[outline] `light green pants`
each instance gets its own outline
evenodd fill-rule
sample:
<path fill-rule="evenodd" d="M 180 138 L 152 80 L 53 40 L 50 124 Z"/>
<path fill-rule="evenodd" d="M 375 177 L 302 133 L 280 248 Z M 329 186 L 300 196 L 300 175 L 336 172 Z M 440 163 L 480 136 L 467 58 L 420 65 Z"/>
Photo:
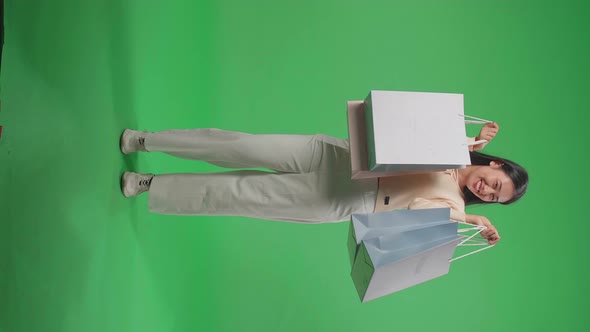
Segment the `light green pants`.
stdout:
<path fill-rule="evenodd" d="M 241 216 L 265 219 L 309 223 L 332 222 L 349 220 L 352 213 L 373 213 L 378 188 L 377 179 L 361 180 L 351 180 L 349 145 L 348 141 L 323 135 L 258 135 L 212 129 L 195 129 L 191 130 L 173 130 L 146 134 L 145 146 L 148 151 L 158 151 L 182 158 L 200 160 L 216 165 L 229 168 L 267 168 L 275 172 L 246 170 L 212 173 L 174 174 L 156 175 L 152 181 L 149 193 L 149 209 L 154 213 L 181 215 L 212 215 Z"/>

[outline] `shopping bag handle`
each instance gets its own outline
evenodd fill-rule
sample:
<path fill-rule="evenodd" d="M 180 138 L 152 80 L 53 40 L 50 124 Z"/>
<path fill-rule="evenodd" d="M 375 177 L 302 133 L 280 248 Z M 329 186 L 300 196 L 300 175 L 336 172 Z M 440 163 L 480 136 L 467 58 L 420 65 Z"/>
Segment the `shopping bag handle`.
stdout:
<path fill-rule="evenodd" d="M 493 123 L 493 121 L 483 119 L 467 115 L 463 114 L 457 114 L 460 116 L 465 118 L 465 124 L 482 124 Z"/>
<path fill-rule="evenodd" d="M 465 118 L 465 124 L 480 124 L 493 123 L 493 121 L 491 121 L 467 115 L 461 114 L 457 114 L 460 116 Z M 470 143 L 466 143 L 465 145 L 470 146 L 478 145 L 481 144 L 486 143 L 489 141 L 484 139 L 485 140 L 478 140 Z M 467 120 L 470 119 L 472 120 Z"/>
<path fill-rule="evenodd" d="M 488 249 L 494 246 L 484 241 L 473 239 L 473 238 L 487 228 L 486 226 L 481 226 L 470 224 L 464 222 L 453 220 L 458 223 L 470 226 L 470 228 L 465 228 L 457 230 L 460 233 L 464 233 L 470 231 L 476 230 L 476 232 L 470 236 L 464 235 L 460 235 L 466 239 L 460 242 L 457 246 L 484 246 L 481 248 L 455 258 L 450 259 L 449 262 L 452 262 L 457 260 L 468 256 Z"/>
<path fill-rule="evenodd" d="M 467 143 L 463 144 L 465 145 L 470 146 L 478 145 L 479 144 L 486 143 L 489 141 L 484 139 L 482 140 L 478 140 L 473 142 Z"/>

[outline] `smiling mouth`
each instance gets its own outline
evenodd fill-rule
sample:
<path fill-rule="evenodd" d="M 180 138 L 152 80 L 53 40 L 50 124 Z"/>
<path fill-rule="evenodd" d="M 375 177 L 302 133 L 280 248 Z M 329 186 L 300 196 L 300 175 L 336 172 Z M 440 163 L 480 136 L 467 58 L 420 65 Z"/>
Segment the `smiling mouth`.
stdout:
<path fill-rule="evenodd" d="M 474 189 L 475 189 L 477 193 L 480 193 L 480 191 L 483 186 L 483 179 L 481 179 L 474 185 Z"/>

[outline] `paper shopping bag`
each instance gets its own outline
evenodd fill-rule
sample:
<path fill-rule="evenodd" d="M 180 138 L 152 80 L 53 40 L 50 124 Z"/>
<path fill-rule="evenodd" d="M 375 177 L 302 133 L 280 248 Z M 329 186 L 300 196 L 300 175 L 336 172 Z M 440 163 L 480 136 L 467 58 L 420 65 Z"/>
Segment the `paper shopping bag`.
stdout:
<path fill-rule="evenodd" d="M 366 214 L 352 214 L 348 239 L 349 257 L 352 265 L 359 248 L 361 241 L 390 234 L 398 233 L 402 231 L 420 228 L 437 224 L 448 223 L 450 219 L 450 208 L 437 208 L 433 209 L 409 210 L 398 210 Z"/>
<path fill-rule="evenodd" d="M 419 210 L 400 210 L 368 214 L 354 214 L 351 221 L 348 242 L 348 249 L 352 267 L 351 275 L 361 301 L 365 302 L 421 283 L 448 274 L 450 262 L 491 247 L 484 241 L 472 239 L 486 227 L 470 225 L 450 220 L 450 208 L 438 208 Z M 459 257 L 452 258 L 457 246 L 484 246 L 484 248 L 473 251 Z M 477 231 L 470 236 L 465 234 L 472 231 Z"/>
<path fill-rule="evenodd" d="M 362 302 L 366 302 L 439 277 L 448 273 L 450 266 L 450 261 L 457 246 L 462 240 L 461 236 L 455 235 L 427 242 L 417 241 L 413 246 L 391 251 L 382 250 L 376 247 L 374 243 L 362 242 L 351 272 L 352 279 Z M 424 231 L 424 228 L 417 231 Z"/>
<path fill-rule="evenodd" d="M 477 143 L 467 144 L 465 123 L 484 123 L 490 121 L 484 120 L 480 121 L 464 120 L 463 94 L 390 91 L 381 91 L 373 90 L 364 101 L 348 101 L 348 120 L 352 175 L 353 179 L 369 178 L 438 171 L 454 168 L 462 168 L 470 164 L 469 146 Z"/>
<path fill-rule="evenodd" d="M 466 142 L 466 132 L 463 114 L 463 94 L 390 91 L 371 91 L 365 100 L 365 120 L 367 131 L 367 143 L 369 163 L 369 170 L 375 171 L 440 170 L 463 167 L 470 164 L 469 152 Z"/>

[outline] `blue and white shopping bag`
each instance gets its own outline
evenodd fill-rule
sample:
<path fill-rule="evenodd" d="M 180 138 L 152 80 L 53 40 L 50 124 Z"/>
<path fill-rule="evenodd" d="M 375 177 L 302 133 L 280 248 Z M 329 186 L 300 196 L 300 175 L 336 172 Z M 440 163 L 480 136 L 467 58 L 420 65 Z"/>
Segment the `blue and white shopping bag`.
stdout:
<path fill-rule="evenodd" d="M 438 209 L 402 210 L 369 214 L 354 214 L 351 221 L 348 243 L 349 253 L 352 265 L 351 275 L 360 298 L 364 302 L 392 293 L 447 274 L 456 248 L 460 245 L 483 245 L 485 250 L 489 247 L 486 242 L 471 239 L 486 227 L 469 225 L 469 228 L 459 228 L 460 223 L 450 220 L 450 208 L 436 208 Z M 462 235 L 466 231 L 476 231 L 471 236 Z"/>

